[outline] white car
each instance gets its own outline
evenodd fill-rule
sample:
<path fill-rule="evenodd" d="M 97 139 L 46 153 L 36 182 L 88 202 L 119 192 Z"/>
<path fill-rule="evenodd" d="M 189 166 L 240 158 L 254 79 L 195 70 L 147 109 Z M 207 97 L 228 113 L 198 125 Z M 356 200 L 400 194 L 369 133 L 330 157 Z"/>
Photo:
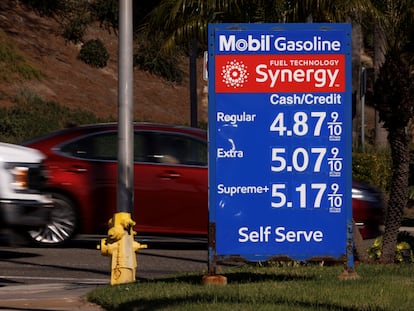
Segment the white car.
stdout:
<path fill-rule="evenodd" d="M 9 228 L 27 232 L 29 230 L 47 224 L 50 218 L 53 205 L 52 200 L 46 195 L 41 192 L 46 183 L 47 177 L 46 171 L 43 163 L 45 156 L 37 150 L 30 148 L 12 144 L 0 143 L 0 222 L 1 228 Z"/>

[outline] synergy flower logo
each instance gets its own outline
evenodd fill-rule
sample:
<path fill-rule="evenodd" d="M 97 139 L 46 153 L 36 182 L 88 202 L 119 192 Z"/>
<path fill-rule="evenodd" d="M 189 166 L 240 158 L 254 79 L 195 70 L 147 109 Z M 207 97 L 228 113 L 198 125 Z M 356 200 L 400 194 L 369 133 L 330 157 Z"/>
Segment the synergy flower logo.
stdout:
<path fill-rule="evenodd" d="M 248 81 L 247 80 L 249 74 L 247 71 L 247 66 L 242 63 L 244 62 L 241 61 L 234 60 L 230 61 L 227 61 L 226 65 L 222 66 L 222 70 L 221 75 L 223 78 L 222 82 L 226 84 L 228 88 L 229 87 L 237 88 L 239 87 L 243 87 L 243 84 Z"/>

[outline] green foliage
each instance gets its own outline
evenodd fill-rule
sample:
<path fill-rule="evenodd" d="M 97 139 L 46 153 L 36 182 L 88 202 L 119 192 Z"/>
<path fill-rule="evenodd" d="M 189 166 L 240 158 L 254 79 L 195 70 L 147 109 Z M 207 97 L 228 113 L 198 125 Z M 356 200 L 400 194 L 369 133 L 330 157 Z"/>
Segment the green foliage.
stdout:
<path fill-rule="evenodd" d="M 179 66 L 180 62 L 180 54 L 176 52 L 174 53 L 163 54 L 161 51 L 161 41 L 154 40 L 153 42 L 145 41 L 140 41 L 140 45 L 136 50 L 134 54 L 134 66 L 136 66 L 140 69 L 160 76 L 164 78 L 169 81 L 181 83 L 183 79 L 184 75 L 184 71 L 181 70 Z"/>
<path fill-rule="evenodd" d="M 395 253 L 395 257 L 394 259 L 395 263 L 414 263 L 414 252 L 413 254 L 414 246 L 414 237 L 410 233 L 406 232 L 399 232 L 397 238 L 397 243 Z M 376 238 L 373 244 L 369 247 L 367 251 L 370 258 L 374 260 L 378 260 L 381 258 L 382 246 L 382 235 L 381 237 Z"/>
<path fill-rule="evenodd" d="M 75 43 L 75 44 L 83 42 L 83 38 L 88 26 L 92 20 L 90 10 L 90 5 L 88 0 L 66 0 L 62 2 L 62 6 L 59 12 L 59 20 L 63 30 L 62 34 L 66 41 Z"/>
<path fill-rule="evenodd" d="M 98 39 L 94 40 L 89 40 L 84 43 L 81 48 L 78 58 L 84 62 L 94 67 L 101 68 L 105 67 L 109 58 L 108 52 L 101 40 Z"/>
<path fill-rule="evenodd" d="M 82 16 L 80 16 L 69 20 L 64 24 L 63 37 L 68 41 L 72 42 L 76 44 L 81 42 L 83 41 L 83 37 L 86 31 L 89 21 L 88 19 Z"/>
<path fill-rule="evenodd" d="M 379 75 L 374 86 L 374 106 L 379 112 L 380 120 L 384 122 L 384 127 L 390 131 L 390 136 L 397 129 L 405 128 L 414 115 L 413 101 L 414 97 L 414 75 L 412 75 L 411 69 L 404 60 L 404 55 L 403 51 L 395 50 L 391 50 L 386 54 L 385 62 L 381 67 Z"/>
<path fill-rule="evenodd" d="M 104 27 L 107 29 L 118 29 L 118 16 L 119 18 L 118 1 L 116 0 L 97 0 L 92 2 L 90 6 L 92 14 L 100 23 Z"/>
<path fill-rule="evenodd" d="M 10 107 L 4 107 L 0 108 L 0 142 L 19 143 L 53 131 L 67 127 L 69 125 L 103 122 L 104 120 L 98 118 L 92 113 L 78 109 L 72 109 L 61 106 L 54 102 L 48 102 L 29 90 L 24 89 L 15 95 L 14 100 L 16 104 Z"/>
<path fill-rule="evenodd" d="M 14 44 L 4 32 L 4 31 L 0 29 L 0 80 L 6 81 L 10 82 L 14 80 L 21 80 L 40 79 L 44 76 L 41 71 L 33 66 L 16 47 Z"/>
<path fill-rule="evenodd" d="M 408 199 L 412 201 L 414 200 L 414 186 L 412 185 L 410 185 L 408 189 Z"/>
<path fill-rule="evenodd" d="M 389 191 L 392 174 L 391 155 L 386 151 L 371 151 L 373 152 L 365 153 L 353 152 L 353 156 L 352 175 L 354 179 L 359 181 L 366 182 L 382 190 L 383 192 L 388 193 Z"/>
<path fill-rule="evenodd" d="M 63 0 L 52 0 L 54 1 L 48 0 L 21 0 L 22 2 L 31 7 L 35 10 L 41 14 L 48 16 L 52 15 L 61 9 Z"/>

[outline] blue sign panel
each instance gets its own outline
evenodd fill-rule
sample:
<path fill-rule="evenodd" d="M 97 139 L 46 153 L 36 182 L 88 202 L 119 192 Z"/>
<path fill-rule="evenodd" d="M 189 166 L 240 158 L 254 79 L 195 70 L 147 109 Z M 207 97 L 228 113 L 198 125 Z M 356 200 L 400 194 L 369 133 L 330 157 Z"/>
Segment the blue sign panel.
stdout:
<path fill-rule="evenodd" d="M 347 24 L 211 24 L 209 28 L 209 156 L 210 222 L 215 228 L 215 255 L 236 255 L 259 260 L 279 255 L 301 260 L 317 256 L 342 257 L 346 252 L 348 226 L 352 219 L 351 194 L 352 183 L 351 154 L 351 113 L 352 107 L 351 84 L 351 26 Z"/>

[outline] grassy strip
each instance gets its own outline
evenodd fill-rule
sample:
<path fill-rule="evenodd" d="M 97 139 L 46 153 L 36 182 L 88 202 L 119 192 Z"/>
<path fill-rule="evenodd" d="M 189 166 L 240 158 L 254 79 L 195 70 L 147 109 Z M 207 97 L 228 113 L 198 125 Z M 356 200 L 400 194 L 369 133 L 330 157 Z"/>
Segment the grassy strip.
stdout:
<path fill-rule="evenodd" d="M 228 279 L 228 284 L 224 286 L 201 285 L 202 274 L 177 276 L 178 277 L 149 281 L 139 281 L 135 283 L 116 286 L 107 286 L 95 289 L 87 295 L 89 301 L 99 304 L 107 310 L 252 310 L 288 310 L 292 311 L 301 310 L 345 310 L 349 311 L 370 310 L 412 310 L 414 303 L 414 267 L 410 265 L 359 265 L 356 269 L 360 278 L 355 280 L 341 280 L 337 277 L 342 272 L 339 266 L 326 267 L 328 266 L 311 265 L 290 267 L 284 266 L 265 267 L 247 266 L 226 270 L 225 275 Z"/>

